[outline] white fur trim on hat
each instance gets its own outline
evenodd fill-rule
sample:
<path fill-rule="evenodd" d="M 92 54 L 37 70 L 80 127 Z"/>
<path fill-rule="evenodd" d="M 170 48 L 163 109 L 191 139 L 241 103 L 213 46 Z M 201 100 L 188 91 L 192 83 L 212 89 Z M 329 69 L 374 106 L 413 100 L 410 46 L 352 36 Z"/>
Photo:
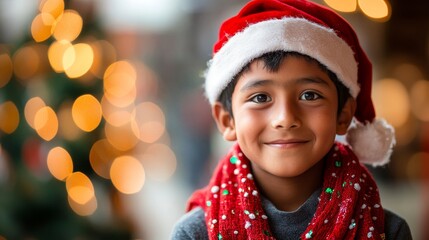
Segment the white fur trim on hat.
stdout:
<path fill-rule="evenodd" d="M 351 147 L 361 163 L 377 166 L 385 165 L 389 162 L 393 147 L 396 143 L 394 131 L 394 128 L 383 119 L 376 119 L 371 123 L 363 124 L 357 121 L 355 121 L 348 130 L 346 138 Z"/>
<path fill-rule="evenodd" d="M 337 75 L 338 79 L 350 90 L 350 93 L 355 99 L 358 94 L 360 89 L 359 85 L 357 81 L 358 76 L 357 72 L 358 67 L 352 50 L 348 44 L 342 39 L 336 35 L 335 31 L 302 18 L 287 18 L 267 20 L 250 25 L 242 31 L 237 33 L 230 38 L 214 56 L 209 62 L 206 74 L 205 89 L 209 102 L 213 104 L 232 79 L 235 76 L 240 72 L 242 68 L 255 59 L 266 53 L 281 50 L 289 52 L 297 52 L 311 57 L 315 59 Z"/>

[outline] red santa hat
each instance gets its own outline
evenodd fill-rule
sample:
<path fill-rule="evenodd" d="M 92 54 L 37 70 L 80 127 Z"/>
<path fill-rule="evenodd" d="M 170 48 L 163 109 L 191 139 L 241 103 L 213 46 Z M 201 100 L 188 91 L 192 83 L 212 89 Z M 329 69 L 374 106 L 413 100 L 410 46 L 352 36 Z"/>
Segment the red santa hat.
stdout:
<path fill-rule="evenodd" d="M 253 0 L 243 7 L 237 15 L 225 21 L 220 28 L 218 41 L 214 44 L 213 57 L 209 62 L 205 77 L 205 90 L 208 100 L 212 104 L 217 100 L 221 93 L 237 74 L 250 62 L 266 53 L 276 51 L 297 52 L 312 57 L 336 74 L 338 78 L 349 90 L 351 96 L 356 99 L 357 105 L 353 124 L 348 130 L 346 138 L 361 162 L 375 166 L 385 164 L 389 161 L 393 145 L 395 144 L 394 129 L 384 119 L 375 119 L 375 112 L 371 97 L 372 73 L 372 65 L 359 43 L 355 32 L 345 19 L 326 7 L 304 0 Z"/>

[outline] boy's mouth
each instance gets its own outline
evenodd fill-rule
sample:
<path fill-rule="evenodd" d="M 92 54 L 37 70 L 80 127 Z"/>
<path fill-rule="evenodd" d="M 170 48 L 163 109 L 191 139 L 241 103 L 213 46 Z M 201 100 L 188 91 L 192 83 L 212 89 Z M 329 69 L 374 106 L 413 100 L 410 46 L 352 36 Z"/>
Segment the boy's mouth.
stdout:
<path fill-rule="evenodd" d="M 302 145 L 309 142 L 309 140 L 301 139 L 278 139 L 273 141 L 267 142 L 264 144 L 272 147 L 283 148 L 290 148 Z"/>

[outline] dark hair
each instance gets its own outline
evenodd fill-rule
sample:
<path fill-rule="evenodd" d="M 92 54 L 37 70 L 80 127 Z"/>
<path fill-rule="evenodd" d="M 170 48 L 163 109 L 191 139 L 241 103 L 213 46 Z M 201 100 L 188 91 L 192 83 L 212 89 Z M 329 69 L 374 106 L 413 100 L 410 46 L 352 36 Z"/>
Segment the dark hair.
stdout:
<path fill-rule="evenodd" d="M 333 82 L 336 87 L 338 99 L 338 107 L 337 114 L 339 114 L 343 108 L 347 100 L 350 96 L 349 89 L 342 84 L 337 77 L 336 74 L 331 71 L 325 66 L 318 61 L 306 55 L 295 52 L 275 51 L 273 52 L 266 53 L 252 61 L 262 60 L 264 63 L 267 70 L 271 72 L 275 72 L 279 70 L 280 65 L 285 58 L 289 56 L 296 56 L 301 57 L 310 62 L 314 61 L 318 63 L 319 67 L 328 74 L 329 77 Z M 250 69 L 250 62 L 238 73 L 221 93 L 218 100 L 228 112 L 233 118 L 232 105 L 232 95 L 236 84 L 239 77 Z"/>

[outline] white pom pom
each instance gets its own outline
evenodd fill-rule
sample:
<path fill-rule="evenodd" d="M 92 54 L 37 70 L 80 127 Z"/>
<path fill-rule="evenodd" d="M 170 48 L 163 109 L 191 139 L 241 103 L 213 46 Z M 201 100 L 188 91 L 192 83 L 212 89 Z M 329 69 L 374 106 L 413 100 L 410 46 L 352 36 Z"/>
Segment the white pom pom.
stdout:
<path fill-rule="evenodd" d="M 383 119 L 376 119 L 371 123 L 366 123 L 365 125 L 355 120 L 354 123 L 348 130 L 346 138 L 356 155 L 362 163 L 377 166 L 386 165 L 390 160 L 390 156 L 392 152 L 392 149 L 396 142 L 394 134 L 394 128 Z"/>

